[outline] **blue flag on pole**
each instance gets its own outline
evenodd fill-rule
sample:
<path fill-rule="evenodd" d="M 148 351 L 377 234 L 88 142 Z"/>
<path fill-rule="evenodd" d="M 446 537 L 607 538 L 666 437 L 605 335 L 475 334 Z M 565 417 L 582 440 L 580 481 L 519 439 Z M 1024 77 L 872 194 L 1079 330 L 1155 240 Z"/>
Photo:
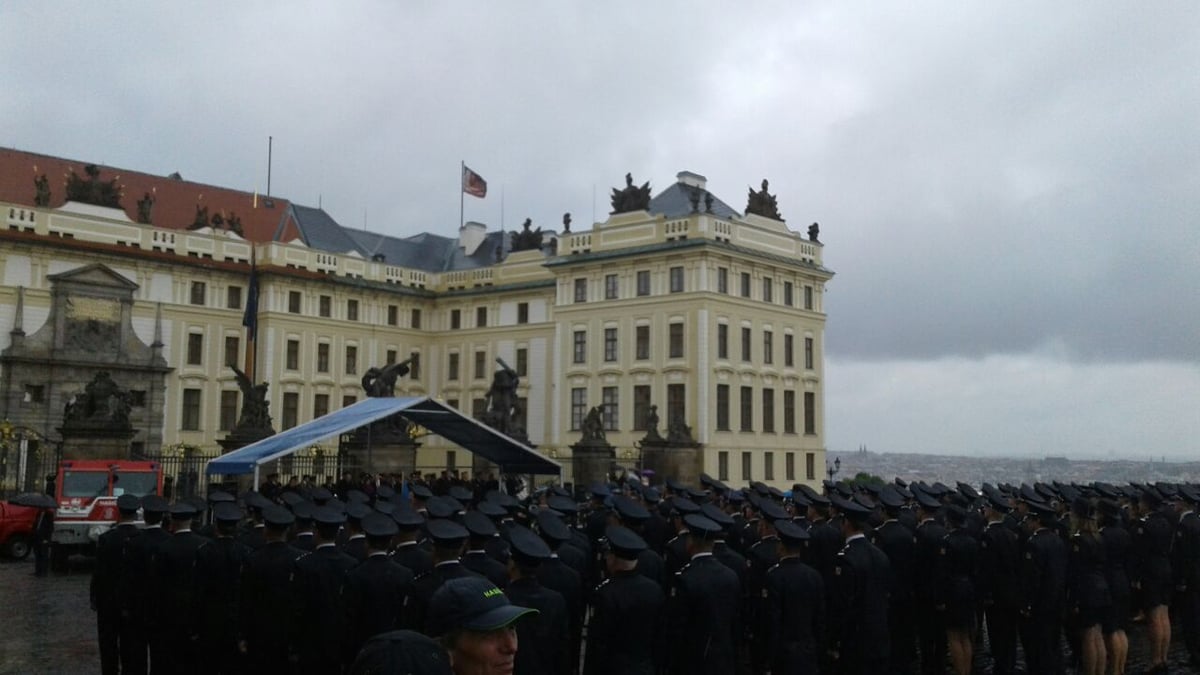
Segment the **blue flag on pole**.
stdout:
<path fill-rule="evenodd" d="M 242 323 L 247 328 L 249 340 L 254 340 L 256 336 L 259 287 L 256 261 L 252 256 L 252 262 L 248 291 Z"/>

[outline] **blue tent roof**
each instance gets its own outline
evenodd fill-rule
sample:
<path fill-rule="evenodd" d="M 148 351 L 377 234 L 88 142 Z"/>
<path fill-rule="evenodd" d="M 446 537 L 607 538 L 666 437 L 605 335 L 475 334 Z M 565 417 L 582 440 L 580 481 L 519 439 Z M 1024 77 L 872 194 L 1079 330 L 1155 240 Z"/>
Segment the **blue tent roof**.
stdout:
<path fill-rule="evenodd" d="M 562 466 L 527 446 L 463 414 L 454 408 L 428 397 L 369 398 L 241 448 L 212 460 L 207 464 L 206 474 L 235 475 L 253 473 L 256 467 L 273 461 L 328 438 L 342 434 L 377 420 L 396 414 L 498 465 L 505 473 L 560 474 Z"/>

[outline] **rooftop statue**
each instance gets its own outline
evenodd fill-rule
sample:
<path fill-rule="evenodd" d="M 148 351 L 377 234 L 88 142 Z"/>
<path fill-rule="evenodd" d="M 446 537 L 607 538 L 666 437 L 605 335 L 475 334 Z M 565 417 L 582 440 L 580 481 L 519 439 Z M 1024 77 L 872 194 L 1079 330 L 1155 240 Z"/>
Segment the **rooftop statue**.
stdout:
<path fill-rule="evenodd" d="M 522 230 L 513 236 L 511 250 L 514 252 L 528 250 L 539 250 L 542 244 L 542 230 L 539 226 L 536 230 L 531 229 L 532 224 L 530 218 L 526 218 L 523 224 Z"/>
<path fill-rule="evenodd" d="M 751 187 L 749 190 L 746 213 L 782 221 L 783 219 L 779 212 L 775 195 L 769 194 L 768 187 L 768 180 L 763 179 L 761 186 L 761 191 L 755 192 Z"/>
<path fill-rule="evenodd" d="M 34 206 L 44 207 L 49 205 L 51 194 L 47 175 L 44 173 L 39 176 L 35 176 L 34 181 L 35 189 Z"/>
<path fill-rule="evenodd" d="M 616 214 L 644 210 L 648 209 L 650 201 L 650 189 L 648 181 L 639 187 L 634 185 L 631 173 L 626 173 L 626 187 L 622 189 L 613 188 L 611 200 L 613 210 L 611 214 Z"/>

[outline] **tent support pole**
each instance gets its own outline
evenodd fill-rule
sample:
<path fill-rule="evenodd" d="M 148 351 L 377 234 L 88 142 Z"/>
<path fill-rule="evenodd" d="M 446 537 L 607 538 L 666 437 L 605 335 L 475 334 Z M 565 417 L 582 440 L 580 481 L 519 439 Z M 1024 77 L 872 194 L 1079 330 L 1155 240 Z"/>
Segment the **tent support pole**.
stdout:
<path fill-rule="evenodd" d="M 254 470 L 254 478 L 252 488 L 257 491 L 258 490 L 260 473 L 260 465 L 256 463 Z"/>

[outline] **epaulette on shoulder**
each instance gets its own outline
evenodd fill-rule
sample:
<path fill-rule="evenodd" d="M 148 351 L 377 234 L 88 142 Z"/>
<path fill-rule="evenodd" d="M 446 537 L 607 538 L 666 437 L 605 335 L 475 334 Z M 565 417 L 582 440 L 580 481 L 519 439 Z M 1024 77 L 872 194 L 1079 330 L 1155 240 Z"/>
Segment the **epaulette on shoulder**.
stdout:
<path fill-rule="evenodd" d="M 676 537 L 672 537 L 669 541 L 668 539 L 667 545 L 669 545 L 673 543 L 677 540 L 679 539 L 679 535 L 674 536 Z"/>
<path fill-rule="evenodd" d="M 690 568 L 691 562 L 688 562 L 679 569 L 676 573 L 677 577 L 682 575 L 686 571 Z"/>
<path fill-rule="evenodd" d="M 432 575 L 433 570 L 428 570 L 414 576 L 414 583 Z"/>
<path fill-rule="evenodd" d="M 604 587 L 610 583 L 612 579 L 609 578 L 604 580 L 599 584 L 598 584 L 594 590 L 594 592 L 600 592 Z"/>
<path fill-rule="evenodd" d="M 769 574 L 773 571 L 780 567 L 780 563 L 776 563 L 769 568 L 766 573 Z"/>

